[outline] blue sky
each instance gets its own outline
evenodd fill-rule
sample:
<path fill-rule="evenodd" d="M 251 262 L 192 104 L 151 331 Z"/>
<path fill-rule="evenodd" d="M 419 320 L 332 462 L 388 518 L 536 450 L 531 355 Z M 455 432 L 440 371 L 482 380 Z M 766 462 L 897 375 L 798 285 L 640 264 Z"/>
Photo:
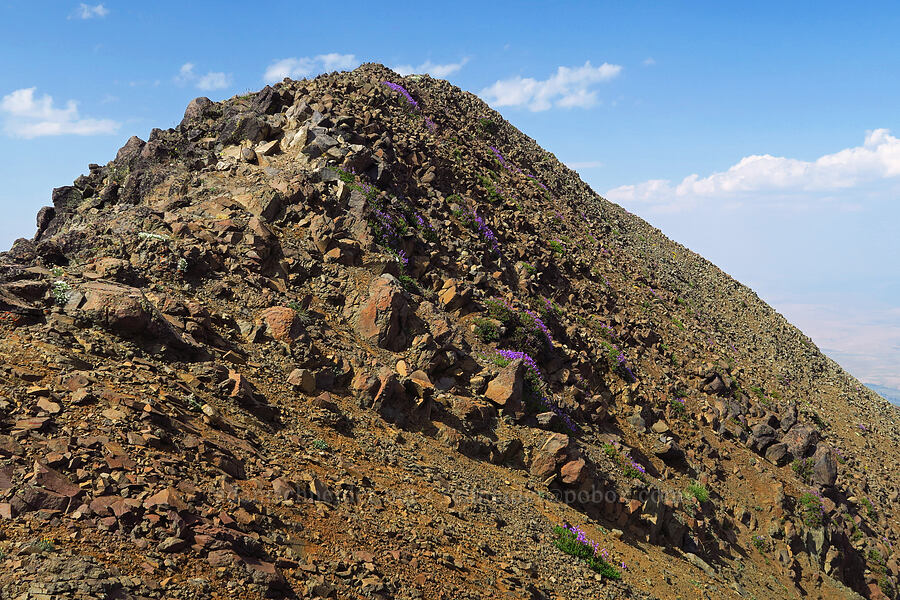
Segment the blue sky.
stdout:
<path fill-rule="evenodd" d="M 631 210 L 747 284 L 815 339 L 822 348 L 862 380 L 900 388 L 900 224 L 900 103 L 900 45 L 897 41 L 900 7 L 891 3 L 781 2 L 730 3 L 674 2 L 561 2 L 548 9 L 546 2 L 458 2 L 453 4 L 347 2 L 315 10 L 296 2 L 270 2 L 255 12 L 247 3 L 0 1 L 0 177 L 0 203 L 6 216 L 0 223 L 0 248 L 34 233 L 34 214 L 49 201 L 51 188 L 70 183 L 92 162 L 107 163 L 131 134 L 146 138 L 152 127 L 174 127 L 190 99 L 203 94 L 217 100 L 258 88 L 287 74 L 298 77 L 373 61 L 412 72 L 430 72 L 485 98 L 511 122 L 578 171 L 595 190 Z"/>

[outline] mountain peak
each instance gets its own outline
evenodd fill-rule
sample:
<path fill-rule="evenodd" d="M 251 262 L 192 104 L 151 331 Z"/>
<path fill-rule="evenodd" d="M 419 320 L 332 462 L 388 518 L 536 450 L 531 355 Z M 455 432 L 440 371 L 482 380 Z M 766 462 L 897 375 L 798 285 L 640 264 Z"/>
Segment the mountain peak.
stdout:
<path fill-rule="evenodd" d="M 192 100 L 178 127 L 127 140 L 114 159 L 52 193 L 52 205 L 39 213 L 37 234 L 0 255 L 0 560 L 9 563 L 0 578 L 3 595 L 60 594 L 80 580 L 86 597 L 179 598 L 250 597 L 599 597 L 672 598 L 714 593 L 724 597 L 896 597 L 897 411 L 846 373 L 748 288 L 627 211 L 595 194 L 579 177 L 475 96 L 427 75 L 403 77 L 372 62 L 355 70 L 284 82 L 220 102 Z"/>

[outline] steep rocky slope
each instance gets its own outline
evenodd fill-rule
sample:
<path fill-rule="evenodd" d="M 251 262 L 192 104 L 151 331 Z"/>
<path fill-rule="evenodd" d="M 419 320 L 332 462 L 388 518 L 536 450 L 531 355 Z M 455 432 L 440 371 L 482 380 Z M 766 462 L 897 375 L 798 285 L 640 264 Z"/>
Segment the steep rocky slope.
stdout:
<path fill-rule="evenodd" d="M 128 141 L 113 161 L 53 191 L 53 204 L 38 215 L 38 233 L 0 256 L 0 592 L 3 598 L 696 598 L 897 598 L 898 411 L 843 371 L 749 289 L 630 213 L 600 198 L 572 172 L 474 96 L 430 77 L 403 77 L 372 63 L 354 71 L 281 84 L 219 103 L 193 100 L 179 127 Z M 597 544 L 596 551 L 576 541 L 571 529 Z"/>

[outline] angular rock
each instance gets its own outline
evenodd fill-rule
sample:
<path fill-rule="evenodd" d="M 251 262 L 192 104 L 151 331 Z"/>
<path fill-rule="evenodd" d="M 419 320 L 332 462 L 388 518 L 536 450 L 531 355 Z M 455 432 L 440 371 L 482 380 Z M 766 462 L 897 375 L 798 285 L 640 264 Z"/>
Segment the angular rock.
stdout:
<path fill-rule="evenodd" d="M 780 443 L 775 443 L 769 446 L 765 453 L 765 458 L 777 466 L 783 466 L 791 461 L 791 456 L 786 443 Z"/>
<path fill-rule="evenodd" d="M 524 386 L 524 366 L 521 358 L 511 362 L 501 370 L 499 374 L 489 382 L 484 395 L 489 399 L 509 412 L 518 412 L 521 408 Z"/>
<path fill-rule="evenodd" d="M 257 323 L 264 324 L 270 336 L 276 340 L 284 342 L 288 344 L 292 344 L 305 335 L 305 329 L 295 310 L 291 308 L 283 306 L 275 306 L 267 309 L 262 312 L 257 319 Z"/>
<path fill-rule="evenodd" d="M 402 288 L 397 280 L 391 275 L 385 274 L 373 280 L 369 290 L 369 297 L 362 305 L 359 311 L 357 321 L 357 329 L 364 338 L 382 348 L 394 351 L 400 351 L 408 345 L 407 331 L 411 310 L 402 292 Z"/>
<path fill-rule="evenodd" d="M 824 486 L 831 486 L 835 484 L 837 477 L 837 464 L 833 453 L 830 448 L 824 445 L 820 445 L 813 457 L 813 462 L 812 479 L 814 483 Z"/>

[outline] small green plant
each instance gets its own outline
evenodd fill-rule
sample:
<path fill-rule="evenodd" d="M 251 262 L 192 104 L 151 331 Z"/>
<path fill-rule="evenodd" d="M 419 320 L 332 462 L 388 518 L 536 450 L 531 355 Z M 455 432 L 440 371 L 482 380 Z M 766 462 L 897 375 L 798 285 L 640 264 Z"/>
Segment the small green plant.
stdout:
<path fill-rule="evenodd" d="M 537 272 L 537 269 L 532 264 L 522 261 L 520 263 L 525 270 L 530 274 L 533 274 Z"/>
<path fill-rule="evenodd" d="M 810 457 L 803 459 L 795 460 L 792 464 L 792 469 L 804 483 L 810 483 L 812 478 L 814 458 Z"/>
<path fill-rule="evenodd" d="M 498 126 L 495 122 L 490 119 L 486 117 L 479 117 L 477 126 L 480 132 L 484 134 L 495 134 L 498 130 Z"/>
<path fill-rule="evenodd" d="M 423 291 L 416 280 L 410 276 L 406 274 L 401 274 L 398 279 L 405 289 L 411 293 L 420 295 L 424 295 Z"/>
<path fill-rule="evenodd" d="M 696 499 L 701 504 L 709 500 L 709 492 L 706 487 L 698 482 L 694 482 L 688 485 L 686 493 Z"/>
<path fill-rule="evenodd" d="M 189 409 L 194 412 L 202 412 L 202 403 L 198 401 L 194 394 L 190 394 L 187 399 L 187 405 Z"/>
<path fill-rule="evenodd" d="M 500 330 L 496 323 L 490 319 L 480 318 L 475 318 L 473 321 L 476 335 L 482 343 L 487 343 L 499 341 L 500 337 Z"/>
<path fill-rule="evenodd" d="M 638 479 L 643 481 L 645 477 L 645 471 L 643 467 L 632 460 L 630 463 L 622 463 L 622 472 L 625 477 L 629 479 Z"/>
<path fill-rule="evenodd" d="M 771 550 L 771 546 L 770 541 L 762 535 L 754 535 L 751 541 L 753 545 L 759 552 L 764 554 Z"/>
<path fill-rule="evenodd" d="M 872 563 L 877 566 L 883 566 L 884 561 L 879 551 L 875 548 L 870 548 L 868 551 L 868 561 Z"/>
<path fill-rule="evenodd" d="M 882 592 L 889 598 L 895 597 L 896 591 L 895 587 L 885 574 L 879 581 L 879 586 Z"/>
<path fill-rule="evenodd" d="M 48 538 L 42 538 L 37 545 L 38 549 L 42 552 L 52 552 L 56 550 L 56 547 L 52 540 Z"/>
<path fill-rule="evenodd" d="M 821 499 L 815 492 L 805 492 L 798 498 L 801 519 L 807 526 L 816 528 L 821 527 L 824 521 L 824 507 Z"/>
<path fill-rule="evenodd" d="M 62 267 L 56 266 L 51 269 L 51 273 L 54 277 L 58 279 L 63 277 L 65 275 L 65 271 Z"/>
<path fill-rule="evenodd" d="M 673 322 L 679 329 L 684 330 L 685 328 L 684 324 L 676 317 L 671 317 L 671 318 Z"/>
<path fill-rule="evenodd" d="M 325 440 L 319 439 L 315 439 L 312 443 L 312 447 L 317 450 L 326 451 L 330 450 L 330 446 Z"/>
<path fill-rule="evenodd" d="M 178 259 L 176 269 L 180 277 L 184 277 L 188 271 L 189 265 L 187 260 L 183 257 Z"/>
<path fill-rule="evenodd" d="M 603 452 L 611 459 L 615 462 L 619 462 L 619 456 L 618 452 L 615 447 L 611 444 L 607 443 L 603 443 L 602 448 Z"/>
<path fill-rule="evenodd" d="M 310 314 L 308 310 L 304 309 L 301 303 L 295 300 L 292 300 L 287 303 L 288 308 L 291 308 L 296 314 L 298 319 L 301 323 L 305 325 L 310 323 L 312 319 Z"/>
<path fill-rule="evenodd" d="M 66 281 L 58 280 L 51 285 L 51 293 L 56 304 L 63 307 L 68 301 L 73 289 Z"/>
<path fill-rule="evenodd" d="M 871 501 L 867 498 L 862 498 L 860 502 L 866 509 L 868 515 L 872 518 L 875 514 L 875 509 Z"/>
<path fill-rule="evenodd" d="M 492 179 L 489 175 L 485 175 L 479 174 L 478 177 L 487 194 L 487 200 L 492 203 L 499 203 L 502 199 L 496 188 L 496 187 Z"/>
<path fill-rule="evenodd" d="M 621 573 L 607 561 L 608 554 L 605 549 L 601 549 L 587 539 L 582 532 L 576 528 L 569 529 L 555 525 L 553 532 L 556 537 L 554 545 L 567 554 L 583 560 L 592 570 L 609 579 L 617 580 L 621 579 Z"/>
<path fill-rule="evenodd" d="M 565 254 L 565 249 L 561 241 L 557 240 L 550 240 L 549 245 L 552 251 L 561 254 Z"/>

